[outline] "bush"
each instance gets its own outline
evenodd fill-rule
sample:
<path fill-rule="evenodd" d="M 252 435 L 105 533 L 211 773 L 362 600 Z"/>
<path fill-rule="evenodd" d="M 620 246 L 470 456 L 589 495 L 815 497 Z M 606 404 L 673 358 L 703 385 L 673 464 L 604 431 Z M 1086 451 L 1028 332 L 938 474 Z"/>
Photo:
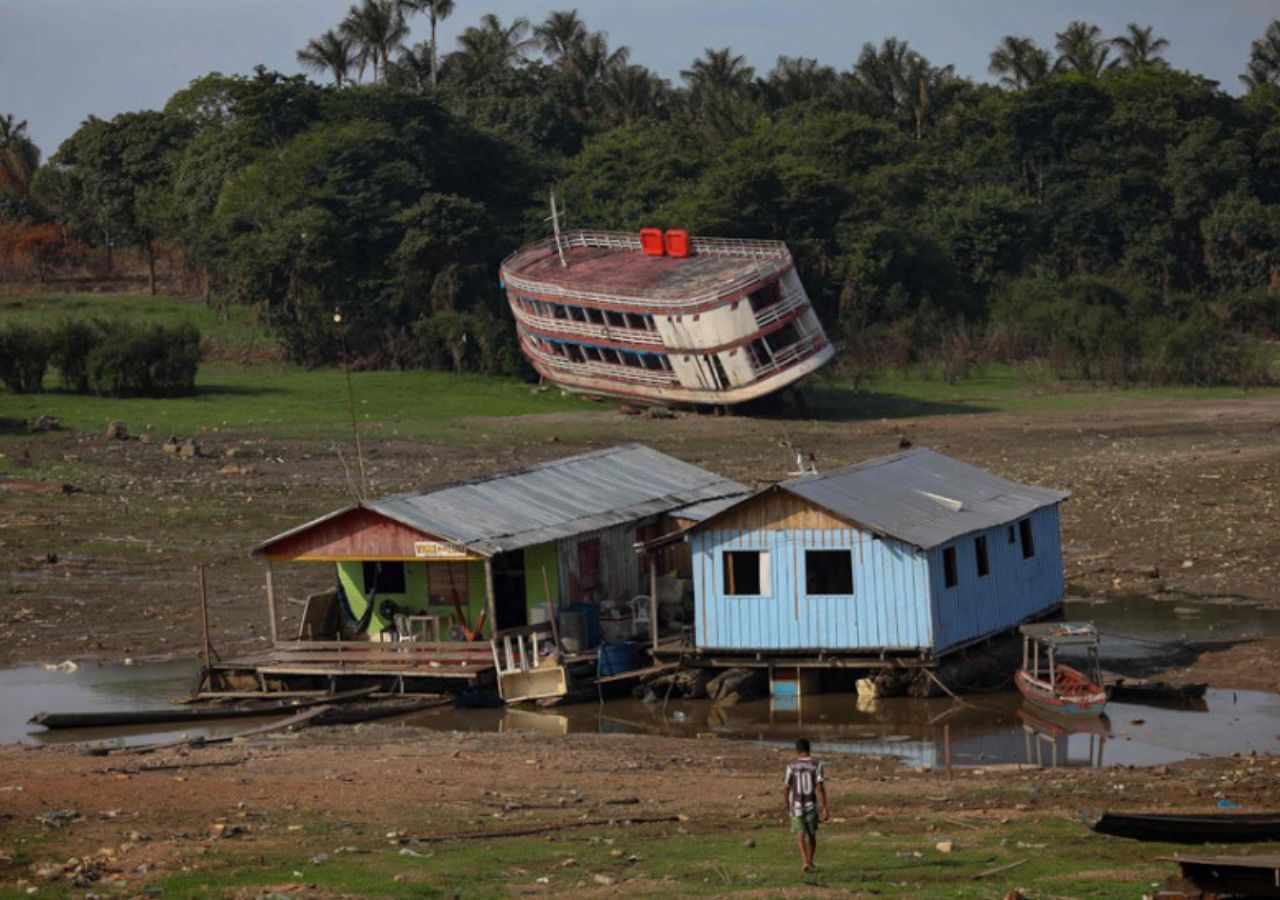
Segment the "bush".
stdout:
<path fill-rule="evenodd" d="M 156 325 L 140 330 L 114 325 L 104 330 L 102 342 L 89 353 L 86 364 L 88 388 L 95 394 L 113 396 L 174 397 L 194 394 L 200 353 L 200 332 L 188 323 L 171 327 Z"/>
<path fill-rule="evenodd" d="M 22 325 L 11 325 L 0 330 L 0 380 L 12 391 L 18 393 L 34 393 L 43 390 L 43 381 L 50 356 L 50 340 L 46 331 Z"/>
<path fill-rule="evenodd" d="M 68 320 L 56 327 L 49 335 L 51 355 L 50 360 L 59 370 L 63 385 L 75 393 L 87 393 L 89 389 L 88 360 L 91 353 L 103 340 L 106 327 L 97 320 L 86 321 Z"/>

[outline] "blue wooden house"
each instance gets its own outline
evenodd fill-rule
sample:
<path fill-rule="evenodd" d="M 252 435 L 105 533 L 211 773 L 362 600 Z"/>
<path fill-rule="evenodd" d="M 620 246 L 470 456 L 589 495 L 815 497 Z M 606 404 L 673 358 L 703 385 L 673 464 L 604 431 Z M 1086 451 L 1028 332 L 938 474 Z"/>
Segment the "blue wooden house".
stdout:
<path fill-rule="evenodd" d="M 915 660 L 935 658 L 1054 611 L 1062 602 L 1064 590 L 1058 510 L 1067 493 L 1013 482 L 935 451 L 918 449 L 820 474 L 804 475 L 772 486 L 692 526 L 686 534 L 692 546 L 697 649 L 725 658 L 756 659 L 911 656 Z"/>

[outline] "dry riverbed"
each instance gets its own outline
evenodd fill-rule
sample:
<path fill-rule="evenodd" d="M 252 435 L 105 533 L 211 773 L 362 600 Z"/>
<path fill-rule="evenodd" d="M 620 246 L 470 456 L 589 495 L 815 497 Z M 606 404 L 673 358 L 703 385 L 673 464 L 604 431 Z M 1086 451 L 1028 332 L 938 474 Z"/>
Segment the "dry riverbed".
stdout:
<path fill-rule="evenodd" d="M 925 897 L 994 897 L 1019 888 L 1028 896 L 1133 897 L 1174 875 L 1174 866 L 1155 860 L 1175 848 L 1096 836 L 1075 820 L 1080 808 L 1207 810 L 1225 796 L 1245 810 L 1274 808 L 1280 797 L 1280 760 L 1236 759 L 1198 762 L 1141 770 L 960 770 L 955 776 L 907 770 L 894 761 L 838 756 L 828 759 L 833 822 L 822 833 L 817 874 L 802 877 L 782 821 L 780 783 L 786 751 L 750 743 L 622 735 L 574 735 L 556 739 L 520 734 L 451 734 L 382 725 L 310 731 L 291 739 L 150 756 L 88 757 L 69 749 L 0 747 L 0 893 L 104 891 L 133 896 L 340 896 L 645 895 L 749 893 L 763 896 L 886 895 Z"/>
<path fill-rule="evenodd" d="M 943 415 L 895 420 L 817 421 L 682 414 L 664 421 L 610 411 L 460 421 L 440 426 L 439 441 L 366 437 L 371 493 L 390 493 L 476 476 L 624 441 L 641 442 L 756 485 L 783 477 L 790 461 L 784 442 L 815 452 L 824 469 L 894 451 L 903 443 L 933 447 L 1003 474 L 1072 491 L 1062 517 L 1067 580 L 1072 593 L 1088 596 L 1149 595 L 1177 604 L 1204 600 L 1275 604 L 1280 552 L 1280 396 L 1269 394 L 1247 399 L 1186 402 L 1127 402 L 1091 409 Z M 122 441 L 65 432 L 0 435 L 0 602 L 0 665 L 94 657 L 113 659 L 193 654 L 199 643 L 194 565 L 207 562 L 216 644 L 225 651 L 261 643 L 265 630 L 261 567 L 248 556 L 256 542 L 350 501 L 350 483 L 338 451 L 351 455 L 339 438 L 283 438 L 211 428 L 192 436 L 201 452 L 190 459 L 163 450 L 163 435 Z M 1213 655 L 1213 677 L 1221 686 L 1280 688 L 1278 656 L 1240 647 Z M 330 579 L 326 567 L 299 564 L 280 571 L 284 592 L 296 598 Z M 283 613 L 295 622 L 300 609 L 285 602 Z M 1198 677 L 1194 662 L 1184 677 Z"/>

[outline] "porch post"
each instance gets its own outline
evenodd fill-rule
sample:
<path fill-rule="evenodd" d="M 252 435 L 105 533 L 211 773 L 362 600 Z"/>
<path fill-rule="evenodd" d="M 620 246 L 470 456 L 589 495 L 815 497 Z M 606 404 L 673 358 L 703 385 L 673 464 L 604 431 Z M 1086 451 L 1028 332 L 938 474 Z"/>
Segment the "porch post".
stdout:
<path fill-rule="evenodd" d="M 659 626 L 658 615 L 659 611 L 658 592 L 658 581 L 656 555 L 654 551 L 648 550 L 650 601 L 650 625 L 652 649 L 656 652 L 659 644 Z"/>
<path fill-rule="evenodd" d="M 266 561 L 266 590 L 269 620 L 269 632 L 273 650 L 277 641 L 277 626 L 273 572 L 271 560 Z"/>
<path fill-rule="evenodd" d="M 490 624 L 490 634 L 492 635 L 497 631 L 496 614 L 496 607 L 493 583 L 492 558 L 487 557 L 484 562 L 485 586 L 487 617 Z"/>

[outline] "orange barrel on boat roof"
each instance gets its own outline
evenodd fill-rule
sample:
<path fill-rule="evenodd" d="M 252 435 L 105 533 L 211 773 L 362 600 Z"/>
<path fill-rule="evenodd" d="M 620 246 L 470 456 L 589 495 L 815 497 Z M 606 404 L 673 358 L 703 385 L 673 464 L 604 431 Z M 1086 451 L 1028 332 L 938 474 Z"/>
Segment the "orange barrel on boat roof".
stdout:
<path fill-rule="evenodd" d="M 662 230 L 657 228 L 642 228 L 640 232 L 640 240 L 642 249 L 645 255 L 652 256 L 662 256 L 666 252 L 664 246 L 664 239 Z"/>
<path fill-rule="evenodd" d="M 682 229 L 670 229 L 665 232 L 665 248 L 668 255 L 678 258 L 684 258 L 690 256 L 690 239 L 687 231 Z"/>

